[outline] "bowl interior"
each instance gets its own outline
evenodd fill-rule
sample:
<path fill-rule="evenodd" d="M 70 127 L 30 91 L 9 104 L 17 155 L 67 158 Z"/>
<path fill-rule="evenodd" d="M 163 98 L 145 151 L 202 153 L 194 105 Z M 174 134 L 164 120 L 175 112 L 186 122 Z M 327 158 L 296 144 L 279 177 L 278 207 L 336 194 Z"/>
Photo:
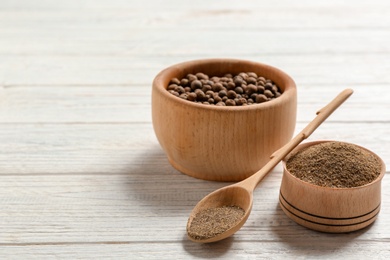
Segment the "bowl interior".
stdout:
<path fill-rule="evenodd" d="M 286 102 L 287 96 L 289 92 L 296 92 L 296 87 L 295 83 L 289 75 L 277 68 L 264 64 L 252 61 L 232 59 L 204 59 L 202 60 L 197 60 L 180 63 L 167 68 L 159 73 L 154 80 L 153 85 L 161 95 L 163 95 L 178 102 L 185 102 L 185 104 L 196 106 L 201 106 L 207 109 L 253 109 L 253 107 L 266 106 L 270 106 L 274 103 L 278 102 Z M 228 106 L 224 107 L 214 106 L 206 106 L 192 102 L 185 101 L 172 95 L 165 90 L 167 88 L 171 79 L 174 78 L 182 79 L 189 74 L 195 74 L 199 72 L 204 73 L 210 76 L 218 76 L 220 77 L 228 73 L 235 75 L 241 72 L 255 72 L 258 76 L 262 76 L 273 81 L 281 90 L 281 96 L 270 101 L 252 105 L 253 106 Z"/>
<path fill-rule="evenodd" d="M 302 150 L 311 146 L 327 142 L 336 142 L 340 143 L 351 144 L 351 143 L 337 141 L 329 140 L 320 140 L 318 141 L 308 142 L 301 144 L 295 148 L 292 152 L 282 160 L 282 163 L 284 171 L 299 182 L 301 182 L 305 184 L 306 185 L 310 185 L 320 189 L 322 188 L 327 189 L 358 189 L 364 186 L 371 185 L 371 184 L 376 182 L 380 182 L 384 176 L 386 172 L 386 168 L 384 162 L 378 155 L 364 147 L 354 144 L 352 145 L 356 146 L 372 155 L 377 158 L 377 159 L 381 165 L 380 168 L 381 166 L 380 174 L 372 181 L 364 185 L 353 187 L 340 188 L 336 187 L 323 187 L 303 180 L 297 177 L 290 172 L 287 167 L 287 162 L 293 155 Z"/>

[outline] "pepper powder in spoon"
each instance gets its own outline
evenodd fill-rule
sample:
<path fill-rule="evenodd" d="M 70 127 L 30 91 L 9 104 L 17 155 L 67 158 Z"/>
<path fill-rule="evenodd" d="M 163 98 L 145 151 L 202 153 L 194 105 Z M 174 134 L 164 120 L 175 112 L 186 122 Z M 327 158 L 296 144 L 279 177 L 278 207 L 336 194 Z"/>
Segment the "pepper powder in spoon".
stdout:
<path fill-rule="evenodd" d="M 245 213 L 243 209 L 237 206 L 221 206 L 223 207 L 209 208 L 204 210 L 197 213 L 191 224 L 188 228 L 187 232 L 189 236 L 196 240 L 201 240 L 213 237 L 224 232 L 235 225 L 235 224 L 241 220 Z"/>
<path fill-rule="evenodd" d="M 381 164 L 378 159 L 372 154 L 356 145 L 347 143 L 333 142 L 325 142 L 308 147 L 294 154 L 287 160 L 286 165 L 289 172 L 296 177 L 302 180 L 319 186 L 337 188 L 348 188 L 361 186 L 369 183 L 375 180 L 380 174 L 381 168 Z"/>

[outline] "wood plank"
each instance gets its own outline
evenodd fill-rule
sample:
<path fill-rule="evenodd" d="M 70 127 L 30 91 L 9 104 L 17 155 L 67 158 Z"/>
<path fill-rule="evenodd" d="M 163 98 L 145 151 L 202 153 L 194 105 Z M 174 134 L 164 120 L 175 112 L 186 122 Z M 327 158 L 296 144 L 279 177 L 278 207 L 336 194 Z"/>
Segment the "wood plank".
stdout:
<path fill-rule="evenodd" d="M 135 0 L 131 1 L 122 0 L 102 1 L 86 0 L 81 3 L 76 0 L 70 0 L 65 3 L 54 3 L 49 0 L 40 0 L 33 4 L 25 4 L 23 0 L 4 0 L 4 5 L 10 8 L 39 8 L 49 9 L 68 8 L 89 8 L 93 6 L 96 8 L 105 8 L 109 6 L 116 8 L 128 5 L 139 7 L 145 7 L 144 2 Z M 338 7 L 347 6 L 351 3 L 355 3 L 356 6 L 369 6 L 373 3 L 377 4 L 378 7 L 388 6 L 388 2 L 383 0 L 374 0 L 369 3 L 362 1 L 358 1 L 346 0 L 342 2 L 335 0 L 326 0 L 328 1 L 321 0 L 314 3 L 309 0 L 304 0 L 297 2 L 291 3 L 287 0 L 281 0 L 280 3 L 289 3 L 292 8 L 296 6 L 318 6 L 316 7 L 333 6 Z M 267 7 L 272 6 L 278 6 L 273 3 L 260 3 L 255 0 L 247 0 L 249 6 L 263 6 Z M 191 6 L 196 6 L 199 4 L 189 4 L 178 1 L 175 7 L 180 8 Z M 156 8 L 166 6 L 165 1 L 157 1 L 151 6 Z M 209 8 L 212 9 L 221 7 L 219 3 L 210 3 Z M 209 2 L 205 0 L 200 0 L 199 3 L 208 4 Z M 227 3 L 231 3 L 236 2 L 233 0 L 228 0 Z"/>
<path fill-rule="evenodd" d="M 341 239 L 338 237 L 324 241 L 320 239 L 319 243 L 294 240 L 284 240 L 283 242 L 259 241 L 255 241 L 255 243 L 240 241 L 233 239 L 220 243 L 207 245 L 201 245 L 186 241 L 180 242 L 167 242 L 159 246 L 155 243 L 131 243 L 127 244 L 115 243 L 48 245 L 35 244 L 31 245 L 0 246 L 0 252 L 7 259 L 50 259 L 54 258 L 59 259 L 94 259 L 98 258 L 111 259 L 180 259 L 203 258 L 214 258 L 223 259 L 227 258 L 244 259 L 280 259 L 284 258 L 305 259 L 309 258 L 322 259 L 327 260 L 330 256 L 333 259 L 358 259 L 362 256 L 374 259 L 387 259 L 390 253 L 388 249 L 388 241 L 363 241 L 355 242 L 352 236 Z"/>
<path fill-rule="evenodd" d="M 225 44 L 227 38 L 235 47 L 234 54 L 251 55 L 267 50 L 270 54 L 302 54 L 311 55 L 315 53 L 332 54 L 379 53 L 389 53 L 388 34 L 390 19 L 387 14 L 390 9 L 383 1 L 378 5 L 355 4 L 330 7 L 306 4 L 299 4 L 295 6 L 256 5 L 222 9 L 217 5 L 207 4 L 208 9 L 200 8 L 201 4 L 168 6 L 152 5 L 146 10 L 138 7 L 134 1 L 130 3 L 120 2 L 120 7 L 114 4 L 105 6 L 105 13 L 97 4 L 93 4 L 67 3 L 61 10 L 59 4 L 54 5 L 45 1 L 36 2 L 26 10 L 26 4 L 4 2 L 2 5 L 0 33 L 2 40 L 1 54 L 11 54 L 76 55 L 80 56 L 91 55 L 148 55 L 152 56 L 181 55 L 224 55 L 232 53 L 230 45 Z M 238 33 L 241 37 L 230 37 Z M 218 29 L 218 37 L 213 36 Z M 202 37 L 192 37 L 192 35 L 202 35 Z M 49 12 L 56 8 L 56 12 Z M 22 39 L 29 39 L 28 43 Z M 202 39 L 213 39 L 207 41 Z"/>
<path fill-rule="evenodd" d="M 8 123 L 126 123 L 151 123 L 151 85 L 105 86 L 39 86 L 13 86 L 0 88 L 0 123 Z M 347 102 L 333 115 L 327 120 L 331 121 L 358 122 L 390 122 L 390 113 L 380 113 L 380 111 L 390 111 L 390 105 L 388 101 L 388 85 L 362 85 L 354 86 L 324 85 L 320 86 L 298 85 L 298 122 L 307 122 L 313 118 L 316 111 L 332 99 L 345 87 L 352 87 L 355 92 Z"/>
<path fill-rule="evenodd" d="M 108 243 L 112 242 L 135 243 L 159 242 L 164 243 L 182 242 L 185 238 L 185 227 L 189 212 L 202 197 L 215 189 L 227 185 L 222 183 L 201 181 L 176 173 L 163 175 L 150 172 L 147 179 L 145 174 L 114 175 L 32 176 L 2 176 L 0 205 L 2 205 L 0 229 L 1 245 L 20 245 L 34 243 L 40 244 L 93 243 Z M 278 205 L 278 198 L 281 174 L 277 169 L 264 180 L 256 191 L 254 205 L 251 215 L 244 227 L 234 237 L 234 241 L 241 243 L 299 241 L 319 240 L 317 245 L 339 239 L 354 240 L 355 243 L 388 238 L 385 227 L 390 224 L 390 208 L 385 206 L 390 194 L 385 188 L 383 192 L 383 206 L 378 219 L 371 227 L 349 234 L 326 234 L 312 231 L 298 225 L 287 217 Z M 390 182 L 387 176 L 383 179 L 383 186 L 388 186 Z"/>
<path fill-rule="evenodd" d="M 150 86 L 156 74 L 168 66 L 188 60 L 217 57 L 217 54 L 210 53 L 206 55 L 199 52 L 192 55 L 187 54 L 174 55 L 167 57 L 156 56 L 145 53 L 139 56 L 135 55 L 118 54 L 106 55 L 74 55 L 56 56 L 39 54 L 31 55 L 12 55 L 4 54 L 0 55 L 0 86 L 26 85 L 30 86 L 41 85 L 98 85 L 102 86 L 123 85 L 146 85 Z M 298 85 L 309 85 L 314 88 L 319 86 L 336 84 L 340 86 L 371 85 L 386 85 L 390 84 L 390 58 L 390 54 L 382 53 L 373 53 L 353 55 L 340 55 L 322 54 L 304 55 L 272 54 L 268 48 L 261 51 L 256 48 L 252 54 L 231 53 L 227 52 L 221 53 L 221 57 L 226 57 L 251 60 L 271 65 L 282 69 L 294 79 Z"/>
<path fill-rule="evenodd" d="M 29 54 L 79 56 L 88 55 L 105 56 L 117 55 L 178 56 L 176 55 L 223 56 L 232 54 L 231 46 L 235 46 L 234 55 L 248 56 L 262 53 L 292 55 L 302 55 L 325 54 L 332 55 L 383 53 L 389 54 L 390 50 L 388 29 L 371 30 L 369 29 L 352 31 L 348 30 L 327 30 L 321 31 L 314 30 L 310 32 L 298 30 L 275 31 L 271 30 L 252 30 L 245 31 L 237 30 L 241 37 L 231 37 L 232 32 L 225 30 L 219 32 L 218 37 L 214 37 L 215 31 L 209 31 L 201 29 L 166 30 L 148 28 L 143 30 L 134 28 L 131 32 L 120 30 L 111 30 L 97 35 L 95 30 L 79 28 L 79 29 L 70 28 L 62 30 L 46 30 L 39 29 L 20 31 L 0 31 L 0 36 L 2 40 L 2 46 L 0 54 L 4 55 L 9 54 Z M 32 39 L 27 43 L 21 43 L 21 39 Z M 229 45 L 225 44 L 227 39 L 231 41 Z M 193 37 L 193 35 L 202 35 L 202 37 Z M 214 39 L 207 42 L 203 39 Z"/>
<path fill-rule="evenodd" d="M 66 1 L 66 3 L 54 3 L 40 0 L 28 5 L 22 1 L 2 1 L 0 4 L 2 16 L 0 16 L 0 27 L 8 28 L 11 24 L 16 30 L 26 25 L 28 20 L 30 26 L 38 27 L 47 20 L 62 24 L 66 24 L 66 28 L 74 27 L 78 28 L 86 26 L 94 27 L 98 26 L 103 30 L 110 30 L 120 28 L 160 28 L 164 29 L 193 28 L 201 28 L 207 30 L 225 29 L 234 30 L 260 29 L 264 28 L 277 29 L 312 28 L 316 29 L 327 28 L 347 28 L 351 29 L 364 28 L 381 28 L 387 25 L 389 6 L 386 1 L 362 2 L 352 1 L 317 3 L 313 4 L 309 1 L 300 1 L 296 3 L 281 1 L 277 4 L 252 1 L 248 1 L 240 5 L 235 2 L 226 2 L 224 6 L 206 1 L 198 1 L 194 3 L 180 4 L 182 3 L 169 4 L 161 2 L 155 2 L 149 5 L 147 9 L 144 8 L 142 1 L 95 1 L 91 2 L 87 1 Z M 50 23 L 46 24 L 45 28 L 51 27 Z M 100 18 L 97 24 L 95 17 Z M 203 23 L 198 23 L 201 18 Z M 211 29 L 209 24 L 213 25 Z"/>
<path fill-rule="evenodd" d="M 239 241 L 232 239 L 227 242 L 209 245 L 201 245 L 190 242 L 167 242 L 159 246 L 153 243 L 144 244 L 132 243 L 128 244 L 116 243 L 81 244 L 71 245 L 65 244 L 55 245 L 18 245 L 6 247 L 0 247 L 0 252 L 7 259 L 88 259 L 98 258 L 109 259 L 181 259 L 200 258 L 237 259 L 276 259 L 294 256 L 294 259 L 305 259 L 309 258 L 322 259 L 360 259 L 362 255 L 372 259 L 387 259 L 389 252 L 387 249 L 388 241 L 363 241 L 355 242 L 352 236 L 343 238 L 339 236 L 332 239 L 318 239 L 318 243 L 313 243 L 313 241 L 299 241 L 290 239 L 282 242 L 258 241 L 254 243 L 251 241 Z"/>
<path fill-rule="evenodd" d="M 145 4 L 143 1 L 135 0 L 130 1 L 124 0 L 99 1 L 91 0 L 86 0 L 81 2 L 77 0 L 69 0 L 65 2 L 55 3 L 49 0 L 38 0 L 33 3 L 27 3 L 22 0 L 5 0 L 1 2 L 3 10 L 11 11 L 14 10 L 27 10 L 34 11 L 39 10 L 56 11 L 65 9 L 76 10 L 83 9 L 95 10 L 104 9 L 102 10 L 119 9 L 129 7 L 140 9 L 145 11 Z M 333 8 L 337 9 L 342 8 L 356 8 L 381 9 L 389 6 L 389 3 L 385 0 L 360 1 L 346 0 L 341 2 L 336 0 L 322 0 L 314 2 L 309 0 L 305 0 L 297 1 L 292 3 L 288 0 L 280 0 L 277 4 L 270 2 L 266 2 L 262 3 L 256 0 L 249 0 L 240 4 L 233 0 L 226 0 L 226 6 L 229 7 L 232 2 L 236 4 L 235 8 L 239 8 L 245 6 L 261 8 L 286 8 L 286 5 L 292 9 L 297 8 Z M 175 2 L 175 4 L 167 5 L 165 1 L 156 1 L 150 4 L 150 10 L 157 11 L 165 10 L 164 8 L 177 10 L 198 7 L 208 7 L 206 9 L 221 9 L 221 4 L 217 2 L 210 2 L 206 0 L 199 0 L 198 3 L 184 3 L 180 1 Z"/>
<path fill-rule="evenodd" d="M 126 174 L 138 172 L 144 172 L 145 165 L 149 168 L 145 172 L 152 171 L 163 166 L 164 171 L 174 171 L 169 165 L 157 141 L 150 123 L 140 124 L 41 124 L 2 124 L 0 130 L 0 173 L 5 174 L 86 174 L 90 173 L 109 174 Z M 330 139 L 354 143 L 365 147 L 373 151 L 383 158 L 389 170 L 390 152 L 385 144 L 390 143 L 389 127 L 388 123 L 375 123 L 365 124 L 357 123 L 325 122 L 308 140 Z M 297 123 L 296 132 L 302 130 L 306 123 Z"/>

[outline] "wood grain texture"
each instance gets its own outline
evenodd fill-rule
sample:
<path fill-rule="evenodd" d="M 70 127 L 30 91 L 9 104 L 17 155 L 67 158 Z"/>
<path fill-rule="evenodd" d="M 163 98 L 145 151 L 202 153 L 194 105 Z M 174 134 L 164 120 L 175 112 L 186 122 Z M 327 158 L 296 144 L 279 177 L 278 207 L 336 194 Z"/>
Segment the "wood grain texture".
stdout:
<path fill-rule="evenodd" d="M 385 175 L 382 185 L 382 209 L 374 224 L 360 231 L 347 234 L 327 234 L 311 231 L 292 222 L 277 205 L 282 174 L 280 165 L 266 177 L 255 192 L 253 211 L 245 226 L 230 239 L 209 245 L 195 244 L 186 239 L 185 227 L 190 211 L 203 196 L 227 184 L 194 179 L 178 172 L 170 166 L 154 134 L 151 121 L 151 82 L 160 70 L 179 62 L 202 58 L 239 58 L 270 64 L 283 70 L 295 80 L 298 90 L 297 133 L 315 116 L 315 112 L 344 88 L 354 88 L 354 95 L 320 127 L 308 140 L 332 139 L 354 143 L 372 150 L 384 160 L 388 170 L 390 159 L 390 93 L 388 89 L 390 82 L 390 2 L 385 0 L 355 1 L 320 0 L 288 1 L 178 1 L 99 0 L 37 1 L 1 0 L 0 8 L 0 259 L 192 259 L 196 258 L 245 259 L 318 259 L 386 259 L 390 258 L 389 241 L 390 214 L 389 171 Z"/>
<path fill-rule="evenodd" d="M 72 173 L 79 174 L 97 173 L 102 174 L 127 174 L 135 172 L 146 174 L 167 163 L 167 159 L 157 141 L 151 124 L 38 124 L 2 124 L 0 130 L 0 170 L 2 174 L 68 174 Z M 386 145 L 390 140 L 388 134 L 388 125 L 380 123 L 360 124 L 362 123 L 337 123 L 325 122 L 317 131 L 313 133 L 309 140 L 330 139 L 354 143 L 367 148 L 378 154 L 386 163 L 386 168 L 389 169 L 389 161 L 390 153 Z M 300 131 L 306 125 L 298 122 L 296 130 Z M 170 166 L 163 169 L 171 173 Z M 342 129 L 352 129 L 346 132 Z"/>
<path fill-rule="evenodd" d="M 151 123 L 151 95 L 152 83 L 144 85 L 132 84 L 120 86 L 116 85 L 101 86 L 89 85 L 40 85 L 32 86 L 21 85 L 17 86 L 6 86 L 0 89 L 0 119 L 2 123 L 115 123 Z M 343 84 L 308 85 L 303 84 L 297 86 L 299 107 L 297 121 L 302 122 L 308 122 L 315 114 L 316 110 L 323 105 L 345 87 L 350 87 L 354 89 L 354 94 L 343 106 L 343 108 L 333 114 L 326 122 L 348 122 L 352 123 L 361 122 L 381 122 L 386 123 L 390 122 L 390 108 L 387 95 L 388 85 L 369 84 L 365 85 Z M 378 107 L 385 112 L 378 113 Z M 350 113 L 351 109 L 355 112 Z"/>
<path fill-rule="evenodd" d="M 7 206 L 0 214 L 2 221 L 0 225 L 1 233 L 1 246 L 4 251 L 22 256 L 27 252 L 41 251 L 47 253 L 57 248 L 53 253 L 68 255 L 73 247 L 78 254 L 86 256 L 91 248 L 106 247 L 101 254 L 106 254 L 111 245 L 113 256 L 121 256 L 126 248 L 138 256 L 146 255 L 158 257 L 159 253 L 165 253 L 168 259 L 173 252 L 192 255 L 217 255 L 218 250 L 234 256 L 242 256 L 243 251 L 249 250 L 253 258 L 257 254 L 271 255 L 278 247 L 281 252 L 295 252 L 297 257 L 302 254 L 302 250 L 309 255 L 322 252 L 332 255 L 332 247 L 337 255 L 354 256 L 353 250 L 359 245 L 370 245 L 363 252 L 372 255 L 374 250 L 388 242 L 387 230 L 381 227 L 389 225 L 389 203 L 384 199 L 382 210 L 376 222 L 367 229 L 353 233 L 333 235 L 315 232 L 299 226 L 287 218 L 278 205 L 278 190 L 282 176 L 279 167 L 260 184 L 260 189 L 256 190 L 253 211 L 245 226 L 228 241 L 206 246 L 191 244 L 185 237 L 185 225 L 189 212 L 195 203 L 208 192 L 223 185 L 219 183 L 200 181 L 178 173 L 164 173 L 164 178 L 158 173 L 151 173 L 148 179 L 139 174 L 121 175 L 109 175 L 37 176 L 14 176 L 2 177 L 2 183 L 8 183 L 1 187 L 1 203 L 7 202 Z M 384 187 L 389 185 L 388 178 L 384 178 Z M 383 197 L 389 196 L 388 191 L 384 190 Z M 161 236 L 156 243 L 156 234 Z M 386 255 L 386 250 L 381 250 L 381 254 Z M 314 239 L 315 243 L 307 244 Z M 258 244 L 266 246 L 260 248 Z"/>
<path fill-rule="evenodd" d="M 287 157 L 283 163 L 283 176 L 280 189 L 279 204 L 287 216 L 299 224 L 308 228 L 322 232 L 335 233 L 344 233 L 358 230 L 367 227 L 375 221 L 380 211 L 381 205 L 381 183 L 386 171 L 383 161 L 370 151 L 366 150 L 366 152 L 370 153 L 378 159 L 378 176 L 371 182 L 366 184 L 362 187 L 344 188 L 324 187 L 303 181 L 296 177 L 297 171 L 293 174 L 287 167 L 289 159 Z M 319 144 L 327 143 L 323 141 L 306 142 L 298 146 L 293 153 L 300 151 Z M 352 167 L 347 163 L 342 167 Z M 344 141 L 339 144 L 347 144 Z M 363 150 L 365 148 L 359 147 Z"/>
<path fill-rule="evenodd" d="M 28 55 L 29 51 L 23 55 L 0 54 L 0 82 L 1 86 L 28 85 L 47 85 L 51 86 L 88 85 L 110 86 L 117 85 L 129 85 L 138 87 L 151 86 L 154 77 L 163 69 L 171 65 L 184 61 L 202 58 L 216 58 L 221 57 L 245 59 L 268 64 L 280 68 L 292 77 L 296 82 L 298 87 L 302 84 L 313 87 L 318 87 L 334 85 L 339 86 L 343 84 L 342 88 L 349 86 L 353 87 L 358 86 L 385 85 L 390 83 L 390 76 L 387 72 L 390 68 L 389 62 L 390 54 L 385 52 L 361 54 L 328 53 L 326 52 L 318 54 L 317 51 L 308 54 L 270 53 L 258 50 L 268 49 L 268 45 L 258 49 L 258 46 L 252 46 L 253 51 L 245 54 L 231 54 L 228 49 L 224 53 L 178 54 L 161 54 L 162 50 L 148 55 L 140 56 L 138 51 L 134 54 L 127 55 L 122 53 L 107 55 L 86 54 L 82 52 L 78 55 L 71 54 L 63 55 L 46 55 L 35 50 L 31 51 L 32 55 Z M 103 46 L 95 50 L 99 53 L 105 50 Z M 293 39 L 286 39 L 285 42 L 293 42 Z M 88 48 L 94 48 L 93 45 L 88 44 Z M 386 44 L 390 45 L 390 34 L 389 40 Z M 330 37 L 327 41 L 334 41 Z M 370 41 L 365 44 L 370 46 Z M 219 50 L 218 45 L 214 50 Z M 244 50 L 249 49 L 245 45 Z M 199 47 L 200 51 L 205 48 Z M 77 49 L 77 45 L 72 47 Z"/>
<path fill-rule="evenodd" d="M 259 63 L 233 59 L 206 59 L 186 62 L 171 66 L 157 75 L 153 82 L 152 99 L 152 117 L 153 127 L 157 138 L 172 165 L 182 172 L 194 177 L 207 180 L 222 181 L 240 181 L 248 177 L 266 164 L 270 155 L 290 140 L 295 129 L 297 104 L 296 84 L 288 75 L 276 68 Z M 223 76 L 226 72 L 236 75 L 242 72 L 253 72 L 271 80 L 281 89 L 282 95 L 275 99 L 259 104 L 243 106 L 211 106 L 182 100 L 167 92 L 167 88 L 172 78 L 182 79 L 189 73 L 195 74 L 200 71 L 212 75 Z M 271 119 L 274 124 L 269 124 Z"/>

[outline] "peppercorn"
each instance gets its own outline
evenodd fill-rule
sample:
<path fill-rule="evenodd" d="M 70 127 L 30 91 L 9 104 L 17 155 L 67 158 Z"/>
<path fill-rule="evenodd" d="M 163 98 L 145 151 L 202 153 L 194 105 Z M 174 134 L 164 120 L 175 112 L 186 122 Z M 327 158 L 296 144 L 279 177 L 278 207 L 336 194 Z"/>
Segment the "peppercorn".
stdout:
<path fill-rule="evenodd" d="M 230 89 L 227 93 L 227 95 L 229 99 L 233 99 L 237 97 L 237 93 L 235 91 L 231 90 Z"/>
<path fill-rule="evenodd" d="M 264 85 L 266 83 L 266 79 L 263 77 L 259 77 L 258 80 L 258 82 L 263 82 Z"/>
<path fill-rule="evenodd" d="M 207 90 L 205 93 L 205 94 L 210 96 L 210 97 L 214 95 L 214 92 L 211 90 Z M 202 89 L 202 91 L 203 91 L 203 90 Z"/>
<path fill-rule="evenodd" d="M 222 106 L 240 106 L 251 105 L 257 103 L 262 103 L 276 98 L 280 96 L 281 92 L 277 85 L 269 79 L 265 79 L 264 77 L 258 77 L 256 73 L 252 72 L 242 72 L 235 75 L 227 73 L 221 77 L 214 76 L 210 77 L 201 71 L 195 74 L 189 73 L 183 79 L 173 78 L 169 81 L 167 88 L 168 92 L 173 95 L 192 102 L 196 102 L 202 104 Z"/>
<path fill-rule="evenodd" d="M 170 80 L 170 84 L 174 84 L 179 85 L 181 83 L 180 80 L 177 79 L 177 78 L 173 78 Z"/>
<path fill-rule="evenodd" d="M 206 74 L 199 72 L 200 73 L 196 73 L 195 76 L 199 79 L 203 79 L 207 80 L 209 78 Z"/>
<path fill-rule="evenodd" d="M 255 85 L 251 84 L 250 83 L 247 87 L 246 91 L 244 92 L 249 95 L 249 96 L 254 93 L 257 92 L 257 87 Z"/>
<path fill-rule="evenodd" d="M 219 90 L 219 96 L 223 98 L 223 97 L 227 96 L 227 92 L 225 90 L 221 90 L 220 92 Z"/>
<path fill-rule="evenodd" d="M 273 87 L 272 83 L 268 82 L 269 83 L 266 83 L 264 87 L 265 87 L 266 90 L 272 90 L 272 85 Z"/>
<path fill-rule="evenodd" d="M 210 79 L 215 83 L 220 81 L 220 78 L 215 76 Z"/>
<path fill-rule="evenodd" d="M 197 97 L 197 94 L 193 92 L 192 92 L 188 94 L 187 99 L 187 100 L 191 101 L 195 101 Z"/>
<path fill-rule="evenodd" d="M 201 81 L 197 80 L 195 80 L 191 82 L 191 89 L 193 90 L 197 89 L 201 89 L 202 88 L 202 84 Z"/>
<path fill-rule="evenodd" d="M 257 91 L 259 94 L 263 94 L 265 90 L 264 86 L 258 85 L 257 87 Z"/>
<path fill-rule="evenodd" d="M 198 89 L 197 90 L 196 88 L 195 93 L 197 96 L 197 100 L 203 100 L 205 98 L 205 94 L 202 90 Z"/>
<path fill-rule="evenodd" d="M 180 96 L 179 93 L 173 90 L 169 90 L 169 93 L 173 94 L 175 96 L 179 97 Z"/>
<path fill-rule="evenodd" d="M 190 82 L 195 81 L 193 80 L 197 80 L 197 77 L 196 76 L 192 74 L 188 74 L 187 77 L 187 78 L 189 81 Z"/>
<path fill-rule="evenodd" d="M 187 100 L 188 94 L 184 93 L 182 93 L 182 95 L 181 93 L 179 97 L 183 99 Z"/>
<path fill-rule="evenodd" d="M 254 72 L 249 72 L 246 74 L 250 77 L 252 77 L 256 79 L 257 78 L 258 78 L 257 74 Z"/>
<path fill-rule="evenodd" d="M 267 90 L 264 91 L 264 95 L 268 97 L 269 98 L 271 98 L 275 95 L 271 92 L 273 91 L 271 91 L 267 89 Z"/>
<path fill-rule="evenodd" d="M 238 104 L 239 106 L 247 103 L 247 100 L 244 98 L 239 98 L 239 100 L 238 98 L 236 102 L 235 100 L 237 106 Z"/>
<path fill-rule="evenodd" d="M 205 92 L 206 92 L 212 89 L 213 88 L 209 85 L 205 85 L 202 87 L 202 91 Z"/>
<path fill-rule="evenodd" d="M 222 100 L 222 99 L 218 94 L 214 93 L 213 98 L 216 103 L 223 101 Z"/>
<path fill-rule="evenodd" d="M 220 81 L 225 82 L 227 82 L 228 78 L 224 76 L 225 77 L 221 77 L 220 80 Z"/>
<path fill-rule="evenodd" d="M 244 83 L 242 82 L 244 82 L 242 77 L 238 76 L 237 75 L 234 79 L 234 81 L 235 85 L 239 87 L 240 86 Z"/>
<path fill-rule="evenodd" d="M 227 99 L 225 102 L 226 105 L 229 106 L 235 106 L 236 105 L 235 101 L 231 99 Z"/>
<path fill-rule="evenodd" d="M 235 88 L 235 83 L 231 81 L 230 80 L 227 84 L 226 88 L 229 90 L 234 90 Z"/>
<path fill-rule="evenodd" d="M 242 72 L 237 75 L 239 76 L 244 80 L 246 80 L 248 78 L 248 74 L 244 72 Z"/>
<path fill-rule="evenodd" d="M 265 84 L 265 81 L 262 81 L 258 80 L 257 83 L 258 86 L 263 86 L 264 88 Z"/>
<path fill-rule="evenodd" d="M 189 82 L 189 80 L 185 78 L 183 78 L 182 80 L 181 78 L 180 85 L 185 86 L 187 86 Z"/>
<path fill-rule="evenodd" d="M 176 86 L 177 87 L 179 86 L 176 84 L 170 84 L 167 89 L 168 90 L 175 90 Z"/>
<path fill-rule="evenodd" d="M 238 94 L 243 94 L 244 92 L 243 88 L 241 87 L 237 87 L 233 90 Z"/>
<path fill-rule="evenodd" d="M 218 82 L 219 83 L 215 83 L 212 88 L 214 90 L 212 91 L 218 92 L 224 89 L 224 88 L 222 84 Z"/>
<path fill-rule="evenodd" d="M 257 95 L 255 101 L 256 99 L 256 103 L 261 103 L 266 101 L 269 99 L 263 94 L 259 94 Z"/>
<path fill-rule="evenodd" d="M 185 93 L 185 91 L 183 87 L 181 86 L 177 86 L 175 89 L 175 91 L 179 93 L 180 94 Z"/>
<path fill-rule="evenodd" d="M 252 84 L 256 85 L 257 81 L 254 77 L 248 77 L 246 81 L 248 84 Z"/>

